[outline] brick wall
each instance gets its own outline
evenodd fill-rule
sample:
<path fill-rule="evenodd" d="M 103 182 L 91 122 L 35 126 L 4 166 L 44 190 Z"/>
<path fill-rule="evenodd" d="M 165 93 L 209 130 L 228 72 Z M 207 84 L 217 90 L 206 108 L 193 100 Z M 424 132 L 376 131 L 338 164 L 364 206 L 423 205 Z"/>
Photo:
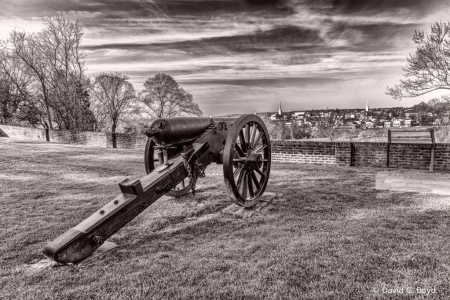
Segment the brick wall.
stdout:
<path fill-rule="evenodd" d="M 387 143 L 363 142 L 356 142 L 351 144 L 352 151 L 351 156 L 351 161 L 350 165 L 355 166 L 359 166 L 386 167 L 387 159 Z M 391 156 L 395 150 L 391 148 Z"/>
<path fill-rule="evenodd" d="M 429 168 L 431 159 L 431 145 L 401 145 L 391 144 L 390 148 L 389 163 L 390 167 L 402 168 L 425 169 Z"/>
<path fill-rule="evenodd" d="M 273 161 L 307 163 L 336 164 L 345 166 L 368 167 L 377 167 L 386 168 L 388 143 L 365 142 L 321 142 L 299 141 L 284 141 L 272 140 L 272 157 Z M 430 166 L 431 156 L 431 145 L 405 145 L 391 144 L 389 151 L 389 168 L 403 168 L 428 170 Z M 450 170 L 450 144 L 435 144 L 433 170 Z"/>
<path fill-rule="evenodd" d="M 59 143 L 66 143 L 92 146 L 105 147 L 106 145 L 106 138 L 105 133 L 97 132 L 77 132 L 65 130 L 48 130 L 41 128 L 34 128 L 6 125 L 0 124 L 0 136 L 1 136 L 24 140 L 30 140 L 47 141 Z"/>
<path fill-rule="evenodd" d="M 434 163 L 433 165 L 435 170 L 450 170 L 450 144 L 437 144 L 435 148 L 434 155 Z"/>
<path fill-rule="evenodd" d="M 335 153 L 335 143 L 329 142 L 308 142 L 293 140 L 289 141 L 273 140 L 272 143 L 272 157 L 273 161 L 295 162 L 302 163 L 327 164 L 336 164 Z"/>
<path fill-rule="evenodd" d="M 49 141 L 59 143 L 68 143 L 73 144 L 93 146 L 100 147 L 105 147 L 107 144 L 107 140 L 105 134 L 100 132 L 78 132 L 63 130 L 49 130 Z"/>
<path fill-rule="evenodd" d="M 272 140 L 272 161 L 319 164 L 335 164 L 345 166 L 368 167 L 386 167 L 388 143 L 375 142 L 321 142 L 292 140 L 288 141 Z M 0 136 L 7 136 L 11 138 L 46 141 L 47 136 L 50 142 L 69 143 L 101 147 L 112 147 L 112 133 L 84 132 L 75 132 L 60 130 L 49 130 L 46 138 L 46 129 L 41 129 L 4 125 L 0 125 Z M 431 145 L 401 145 L 391 144 L 389 154 L 389 168 L 429 169 L 431 154 Z M 117 138 L 117 148 L 144 150 L 147 139 L 146 135 L 134 134 L 126 134 L 118 133 Z M 435 145 L 433 170 L 450 170 L 450 144 L 441 143 Z"/>
<path fill-rule="evenodd" d="M 116 133 L 116 142 L 117 148 L 130 149 L 144 150 L 147 140 L 147 136 L 138 134 L 136 133 L 127 134 L 121 133 Z M 107 133 L 106 136 L 106 146 L 109 147 L 113 147 L 112 137 L 112 133 Z"/>
<path fill-rule="evenodd" d="M 7 136 L 7 137 L 19 139 L 32 140 L 46 141 L 46 133 L 45 129 L 39 128 L 23 127 L 6 125 L 0 124 L 0 129 L 3 133 L 2 134 Z"/>
<path fill-rule="evenodd" d="M 8 137 L 17 139 L 47 141 L 59 143 L 65 143 L 83 145 L 101 147 L 112 147 L 112 133 L 96 132 L 79 132 L 64 130 L 48 130 L 41 128 L 34 128 L 6 125 L 0 124 L 0 137 Z M 144 135 L 134 133 L 130 134 L 116 133 L 117 143 L 117 148 L 132 149 L 144 150 L 148 138 Z"/>
<path fill-rule="evenodd" d="M 352 163 L 352 158 L 353 148 L 351 143 L 343 142 L 336 142 L 335 145 L 335 159 L 337 164 L 343 166 L 350 166 Z"/>

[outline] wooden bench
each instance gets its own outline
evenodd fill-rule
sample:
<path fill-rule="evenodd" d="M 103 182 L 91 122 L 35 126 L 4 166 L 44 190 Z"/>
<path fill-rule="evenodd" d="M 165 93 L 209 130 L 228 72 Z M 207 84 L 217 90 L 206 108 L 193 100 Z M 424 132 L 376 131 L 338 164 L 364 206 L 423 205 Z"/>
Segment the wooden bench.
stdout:
<path fill-rule="evenodd" d="M 434 153 L 435 142 L 434 129 L 430 128 L 431 129 L 413 130 L 388 130 L 387 160 L 386 167 L 389 167 L 389 160 L 390 144 L 416 144 L 420 145 L 425 144 L 431 145 L 431 152 L 430 171 L 433 171 Z"/>

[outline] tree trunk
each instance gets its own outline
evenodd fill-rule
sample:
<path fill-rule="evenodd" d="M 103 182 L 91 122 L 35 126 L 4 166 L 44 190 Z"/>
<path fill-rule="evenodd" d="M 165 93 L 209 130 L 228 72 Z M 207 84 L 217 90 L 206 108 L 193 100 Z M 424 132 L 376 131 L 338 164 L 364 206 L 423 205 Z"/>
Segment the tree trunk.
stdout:
<path fill-rule="evenodd" d="M 113 120 L 111 132 L 112 136 L 112 140 L 113 148 L 117 148 L 116 130 L 117 124 L 117 120 Z"/>

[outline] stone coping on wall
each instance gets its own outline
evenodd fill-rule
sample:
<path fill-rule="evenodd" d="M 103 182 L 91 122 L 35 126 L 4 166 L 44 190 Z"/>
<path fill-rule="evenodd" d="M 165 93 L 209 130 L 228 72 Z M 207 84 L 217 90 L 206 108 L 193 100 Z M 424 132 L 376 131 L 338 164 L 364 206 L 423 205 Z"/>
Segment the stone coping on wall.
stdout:
<path fill-rule="evenodd" d="M 335 145 L 348 145 L 352 144 L 356 146 L 359 145 L 374 145 L 387 146 L 389 142 L 373 142 L 369 141 L 365 142 L 366 141 L 316 141 L 308 139 L 306 140 L 271 140 L 271 144 L 273 145 L 282 144 L 308 144 L 308 143 L 312 144 Z M 401 145 L 412 146 L 431 146 L 431 144 L 399 144 L 391 143 L 391 146 L 396 145 L 403 146 Z M 435 145 L 440 146 L 450 146 L 450 143 L 435 143 Z"/>

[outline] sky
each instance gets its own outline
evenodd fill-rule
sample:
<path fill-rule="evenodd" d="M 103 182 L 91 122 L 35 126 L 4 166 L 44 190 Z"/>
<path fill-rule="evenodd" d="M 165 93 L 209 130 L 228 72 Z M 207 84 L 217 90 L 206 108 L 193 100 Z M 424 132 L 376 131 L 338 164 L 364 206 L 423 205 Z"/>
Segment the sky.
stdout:
<path fill-rule="evenodd" d="M 410 106 L 443 94 L 438 92 L 415 98 L 408 98 L 398 101 L 385 94 L 387 86 L 392 86 L 401 80 L 408 53 L 414 53 L 416 46 L 412 40 L 415 30 L 430 31 L 430 25 L 436 21 L 450 21 L 450 0 L 124 0 L 0 0 L 0 39 L 6 39 L 11 30 L 32 32 L 42 29 L 40 16 L 60 13 L 72 20 L 78 20 L 85 30 L 81 48 L 86 54 L 86 67 L 89 77 L 104 72 L 120 72 L 127 75 L 137 91 L 143 90 L 143 81 L 159 72 L 169 73 L 187 91 L 191 93 L 205 115 L 277 111 L 280 102 L 284 111 L 335 108 L 364 108 L 367 101 L 370 107 Z"/>

